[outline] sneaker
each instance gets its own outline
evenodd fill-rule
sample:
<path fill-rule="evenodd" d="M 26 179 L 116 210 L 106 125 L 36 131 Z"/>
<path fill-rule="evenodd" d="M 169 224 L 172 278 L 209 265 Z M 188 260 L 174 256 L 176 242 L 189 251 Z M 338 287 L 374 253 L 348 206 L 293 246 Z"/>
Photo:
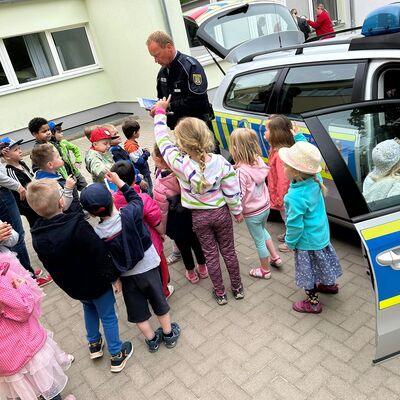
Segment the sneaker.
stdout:
<path fill-rule="evenodd" d="M 128 360 L 131 356 L 133 353 L 133 347 L 131 342 L 128 341 L 123 343 L 121 347 L 121 351 L 115 355 L 111 357 L 111 372 L 115 372 L 115 373 L 119 372 L 123 370 Z"/>
<path fill-rule="evenodd" d="M 53 280 L 50 275 L 48 275 L 44 277 L 38 277 L 36 280 L 39 287 L 43 287 L 53 282 Z"/>
<path fill-rule="evenodd" d="M 168 264 L 171 265 L 181 260 L 181 253 L 179 252 L 174 252 L 166 258 Z"/>
<path fill-rule="evenodd" d="M 43 270 L 41 269 L 38 269 L 34 270 L 34 273 L 36 277 L 41 277 L 43 274 Z"/>
<path fill-rule="evenodd" d="M 169 299 L 171 297 L 175 290 L 173 285 L 172 284 L 168 284 L 167 286 L 169 293 L 166 297 L 166 299 Z"/>
<path fill-rule="evenodd" d="M 228 302 L 226 294 L 222 295 L 223 296 L 218 296 L 215 291 L 215 289 L 212 290 L 213 295 L 217 302 L 220 306 L 227 304 Z"/>
<path fill-rule="evenodd" d="M 195 284 L 199 282 L 199 277 L 196 271 L 197 270 L 187 271 L 186 269 L 185 274 L 185 276 L 187 280 L 193 284 Z"/>
<path fill-rule="evenodd" d="M 294 310 L 301 313 L 309 313 L 318 314 L 322 312 L 322 307 L 320 303 L 315 304 L 311 304 L 308 300 L 301 300 L 303 301 L 298 301 L 293 303 L 292 306 L 293 310 Z"/>
<path fill-rule="evenodd" d="M 67 357 L 71 364 L 75 361 L 75 357 L 71 354 L 68 354 Z"/>
<path fill-rule="evenodd" d="M 200 278 L 201 279 L 205 279 L 209 276 L 208 271 L 208 269 L 206 265 L 204 264 L 199 264 L 197 268 L 197 272 Z"/>
<path fill-rule="evenodd" d="M 153 340 L 150 340 L 146 339 L 145 341 L 148 346 L 148 348 L 149 352 L 153 353 L 157 351 L 158 351 L 159 348 L 161 343 L 163 340 L 163 332 L 161 327 L 155 331 L 155 336 Z"/>
<path fill-rule="evenodd" d="M 283 243 L 279 245 L 278 248 L 280 252 L 287 253 L 292 252 L 292 250 L 288 248 L 287 244 L 285 243 Z"/>
<path fill-rule="evenodd" d="M 179 326 L 176 322 L 172 322 L 174 323 L 171 323 L 171 329 L 172 335 L 170 336 L 165 336 L 165 334 L 163 334 L 163 339 L 166 347 L 169 348 L 174 348 L 176 345 L 181 332 L 181 330 Z"/>
<path fill-rule="evenodd" d="M 89 345 L 90 359 L 95 359 L 100 358 L 103 356 L 103 352 L 104 342 L 101 336 L 100 339 L 98 341 L 94 342 L 90 342 Z"/>
<path fill-rule="evenodd" d="M 241 288 L 237 290 L 232 290 L 233 295 L 236 300 L 240 300 L 244 298 L 245 297 L 243 288 Z"/>

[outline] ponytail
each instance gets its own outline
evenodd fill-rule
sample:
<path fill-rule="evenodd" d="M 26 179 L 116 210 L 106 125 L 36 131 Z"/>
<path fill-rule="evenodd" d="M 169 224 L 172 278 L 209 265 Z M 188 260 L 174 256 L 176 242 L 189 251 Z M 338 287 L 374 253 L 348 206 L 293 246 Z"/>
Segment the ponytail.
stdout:
<path fill-rule="evenodd" d="M 322 193 L 325 198 L 328 192 L 328 190 L 327 187 L 323 184 L 324 183 L 320 181 L 316 175 L 315 174 L 313 178 L 314 180 L 314 181 L 318 183 L 322 192 Z"/>

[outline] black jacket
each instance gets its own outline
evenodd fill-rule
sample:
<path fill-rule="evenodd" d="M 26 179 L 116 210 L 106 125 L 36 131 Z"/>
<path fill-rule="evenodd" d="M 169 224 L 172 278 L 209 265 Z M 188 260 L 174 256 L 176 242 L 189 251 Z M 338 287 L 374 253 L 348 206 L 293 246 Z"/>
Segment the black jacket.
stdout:
<path fill-rule="evenodd" d="M 115 235 L 103 239 L 113 259 L 115 265 L 119 271 L 124 272 L 132 269 L 144 256 L 144 252 L 149 249 L 152 244 L 151 238 L 148 230 L 144 224 L 143 219 L 143 203 L 140 197 L 132 188 L 126 184 L 120 189 L 128 204 L 120 210 L 122 230 Z"/>
<path fill-rule="evenodd" d="M 157 94 L 158 98 L 168 97 L 171 93 L 171 100 L 169 110 L 173 112 L 173 115 L 167 115 L 167 124 L 172 130 L 180 118 L 187 116 L 200 118 L 206 122 L 214 118 L 211 106 L 208 99 L 207 90 L 207 79 L 203 68 L 198 61 L 190 56 L 183 54 L 178 51 L 176 57 L 168 67 L 161 68 L 157 77 Z"/>
<path fill-rule="evenodd" d="M 103 242 L 96 234 L 91 226 L 80 213 L 71 213 L 69 214 L 60 214 L 50 219 L 40 218 L 31 230 L 33 246 L 45 268 L 51 275 L 55 283 L 72 298 L 80 300 L 90 300 L 98 298 L 110 289 L 110 283 L 114 281 L 120 276 L 112 261 Z"/>

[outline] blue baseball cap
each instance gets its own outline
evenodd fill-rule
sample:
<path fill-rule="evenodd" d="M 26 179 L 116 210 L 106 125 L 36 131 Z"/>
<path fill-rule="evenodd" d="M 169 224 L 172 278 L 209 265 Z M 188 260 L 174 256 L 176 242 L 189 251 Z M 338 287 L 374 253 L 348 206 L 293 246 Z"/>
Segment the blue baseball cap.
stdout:
<path fill-rule="evenodd" d="M 110 207 L 113 201 L 112 195 L 108 189 L 103 185 L 99 183 L 93 183 L 84 188 L 81 193 L 80 197 L 80 201 L 84 209 L 93 215 L 98 215 L 102 213 Z"/>
<path fill-rule="evenodd" d="M 48 124 L 49 130 L 53 132 L 58 127 L 62 128 L 61 127 L 63 123 L 63 122 L 56 123 L 53 121 L 49 121 Z"/>
<path fill-rule="evenodd" d="M 2 150 L 5 148 L 12 148 L 13 146 L 20 145 L 23 143 L 23 140 L 14 141 L 14 140 L 8 137 L 4 137 L 0 139 L 0 150 Z"/>

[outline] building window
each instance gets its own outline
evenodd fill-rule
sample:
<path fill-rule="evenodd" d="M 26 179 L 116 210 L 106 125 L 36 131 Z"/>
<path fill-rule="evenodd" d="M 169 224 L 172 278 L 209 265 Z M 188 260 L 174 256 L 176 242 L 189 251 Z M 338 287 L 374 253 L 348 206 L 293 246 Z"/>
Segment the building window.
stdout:
<path fill-rule="evenodd" d="M 91 67 L 97 67 L 96 59 L 85 26 L 54 31 L 46 31 L 0 39 L 0 92 L 8 91 L 29 85 L 33 83 L 60 77 L 69 75 L 79 73 Z"/>
<path fill-rule="evenodd" d="M 95 64 L 95 62 L 87 35 L 84 27 L 61 31 L 53 32 L 52 35 L 62 66 L 65 71 Z"/>

